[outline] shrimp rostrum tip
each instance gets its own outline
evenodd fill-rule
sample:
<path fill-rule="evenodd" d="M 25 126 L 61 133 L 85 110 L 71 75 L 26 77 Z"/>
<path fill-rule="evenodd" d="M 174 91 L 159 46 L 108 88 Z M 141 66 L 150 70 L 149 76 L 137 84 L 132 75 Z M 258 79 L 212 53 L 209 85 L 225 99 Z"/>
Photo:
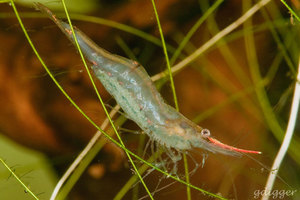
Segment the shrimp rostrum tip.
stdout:
<path fill-rule="evenodd" d="M 74 31 L 79 45 L 84 55 L 92 64 L 92 69 L 95 75 L 100 81 L 106 89 L 115 99 L 120 106 L 128 116 L 132 120 L 152 139 L 158 143 L 168 148 L 172 148 L 179 151 L 190 150 L 193 148 L 200 148 L 210 152 L 231 155 L 238 155 L 241 153 L 248 153 L 259 154 L 262 152 L 241 149 L 221 143 L 221 142 L 211 137 L 209 130 L 202 128 L 181 114 L 165 102 L 147 73 L 143 67 L 138 62 L 116 55 L 110 53 L 97 45 L 82 32 L 74 26 Z M 61 30 L 71 41 L 74 45 L 75 41 L 71 28 L 68 24 L 60 20 L 46 7 L 39 3 L 36 3 L 37 8 L 48 15 L 58 26 Z"/>

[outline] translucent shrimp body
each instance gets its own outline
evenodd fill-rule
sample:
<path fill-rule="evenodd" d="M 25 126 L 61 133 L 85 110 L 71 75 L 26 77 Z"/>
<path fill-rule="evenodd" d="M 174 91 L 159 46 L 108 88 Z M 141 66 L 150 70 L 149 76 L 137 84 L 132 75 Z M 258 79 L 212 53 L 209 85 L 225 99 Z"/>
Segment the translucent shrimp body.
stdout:
<path fill-rule="evenodd" d="M 165 102 L 151 80 L 144 68 L 138 62 L 116 55 L 114 55 L 99 47 L 83 33 L 75 27 L 75 34 L 80 47 L 86 58 L 93 64 L 92 68 L 96 76 L 101 82 L 106 89 L 115 99 L 120 106 L 128 116 L 132 120 L 152 139 L 164 146 L 178 150 L 189 150 L 193 148 L 201 148 L 208 151 L 232 155 L 238 154 L 238 152 L 253 153 L 258 153 L 260 152 L 249 151 L 240 149 L 226 145 L 211 137 L 207 129 L 203 129 L 185 117 Z M 67 36 L 74 44 L 73 35 L 69 24 L 62 22 L 53 15 L 50 10 L 41 4 L 37 4 L 38 8 L 49 15 L 50 17 Z"/>

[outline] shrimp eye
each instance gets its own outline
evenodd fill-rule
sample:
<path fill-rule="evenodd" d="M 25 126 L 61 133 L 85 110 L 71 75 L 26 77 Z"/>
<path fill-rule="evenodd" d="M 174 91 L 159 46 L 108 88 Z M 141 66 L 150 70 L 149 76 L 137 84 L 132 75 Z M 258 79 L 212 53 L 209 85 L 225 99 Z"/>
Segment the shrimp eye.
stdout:
<path fill-rule="evenodd" d="M 210 131 L 207 129 L 202 129 L 201 131 L 201 135 L 206 138 L 210 136 Z"/>

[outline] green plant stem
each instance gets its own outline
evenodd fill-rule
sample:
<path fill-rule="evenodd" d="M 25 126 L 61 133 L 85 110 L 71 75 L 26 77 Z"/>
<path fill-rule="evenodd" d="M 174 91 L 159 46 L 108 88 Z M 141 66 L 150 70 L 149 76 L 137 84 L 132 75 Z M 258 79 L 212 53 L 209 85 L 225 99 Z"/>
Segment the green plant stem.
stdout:
<path fill-rule="evenodd" d="M 282 140 L 283 130 L 278 122 L 278 121 L 270 103 L 267 95 L 265 90 L 263 86 L 259 87 L 256 87 L 255 89 L 257 97 L 267 123 L 270 129 L 279 140 L 280 141 Z M 250 72 L 254 83 L 258 83 L 259 82 L 263 79 L 260 72 L 256 53 L 255 52 L 255 46 L 253 34 L 251 34 L 251 29 L 250 31 L 250 35 L 249 32 L 245 35 L 245 39 L 246 53 L 248 61 L 250 68 Z M 252 25 L 251 20 L 248 20 L 245 24 L 245 28 L 253 26 Z"/>
<path fill-rule="evenodd" d="M 34 199 L 39 200 L 39 199 L 23 182 L 16 174 L 12 169 L 11 171 L 11 169 L 2 158 L 0 158 L 0 162 L 5 166 L 14 177 L 25 189 L 25 191 L 29 193 Z"/>
<path fill-rule="evenodd" d="M 145 146 L 146 138 L 146 134 L 141 134 L 139 137 L 138 149 L 137 153 L 140 157 L 143 153 L 143 149 Z M 138 200 L 139 198 L 139 184 L 137 184 L 133 189 L 133 195 L 132 199 L 134 200 Z M 140 170 L 140 165 L 139 167 L 139 172 Z M 148 162 L 150 162 L 149 159 Z M 141 174 L 143 174 L 142 172 Z"/>
<path fill-rule="evenodd" d="M 229 45 L 227 44 L 231 44 L 224 38 L 221 38 L 216 45 L 218 46 L 218 49 L 222 55 L 228 66 L 232 72 L 239 81 L 245 87 L 249 86 L 251 82 L 249 76 L 243 70 L 233 53 Z M 212 35 L 214 35 L 220 31 L 217 23 L 215 19 L 215 15 L 211 15 L 207 20 L 207 27 L 209 31 Z M 200 4 L 202 8 L 202 10 L 207 9 L 208 5 L 209 6 L 207 1 L 199 1 Z M 249 103 L 251 103 L 250 100 Z"/>
<path fill-rule="evenodd" d="M 300 18 L 292 8 L 283 0 L 280 1 L 286 6 L 286 7 L 295 18 L 300 22 Z"/>
<path fill-rule="evenodd" d="M 207 10 L 197 21 L 188 32 L 181 42 L 180 43 L 178 47 L 174 53 L 170 61 L 170 65 L 173 65 L 178 57 L 181 53 L 184 48 L 194 34 L 204 21 L 215 11 L 224 0 L 216 0 L 214 4 L 207 9 Z"/>
<path fill-rule="evenodd" d="M 261 0 L 251 8 L 239 18 L 231 24 L 222 30 L 214 36 L 208 41 L 194 52 L 194 53 L 190 55 L 180 62 L 173 66 L 171 71 L 173 72 L 177 72 L 184 68 L 187 65 L 193 62 L 205 51 L 211 47 L 215 44 L 222 38 L 224 37 L 235 29 L 243 23 L 248 19 L 262 7 L 269 3 L 272 0 Z M 165 76 L 166 72 L 164 71 L 152 77 L 152 80 L 155 81 Z"/>
<path fill-rule="evenodd" d="M 186 182 L 189 183 L 190 183 L 190 181 L 189 168 L 187 159 L 186 152 L 183 152 L 183 156 L 184 164 L 185 174 Z M 187 186 L 186 190 L 187 194 L 187 199 L 190 200 L 191 200 L 191 191 L 190 187 Z"/>
<path fill-rule="evenodd" d="M 296 77 L 296 71 L 292 61 L 288 54 L 287 48 L 283 43 L 280 38 L 280 36 L 276 30 L 273 24 L 272 23 L 268 23 L 268 27 L 275 41 L 278 46 L 278 48 L 283 55 L 284 58 L 294 77 Z M 266 8 L 260 9 L 263 16 L 267 21 L 271 21 L 271 20 L 267 13 Z M 289 38 L 288 36 L 286 40 L 290 40 L 290 36 Z"/>
<path fill-rule="evenodd" d="M 169 58 L 167 51 L 166 44 L 165 42 L 163 33 L 160 22 L 156 7 L 155 2 L 154 0 L 151 0 L 155 15 L 158 27 L 160 33 L 161 39 L 163 50 L 165 57 L 168 72 L 171 85 L 174 101 L 175 107 L 178 112 L 179 108 L 177 99 L 176 92 L 174 84 L 174 82 L 171 69 Z"/>
<path fill-rule="evenodd" d="M 71 21 L 70 17 L 65 4 L 65 0 L 62 0 L 62 2 L 68 21 L 68 22 L 72 31 L 73 36 L 75 40 L 76 45 L 79 52 L 82 60 L 84 64 L 87 74 L 88 72 L 89 79 L 90 79 L 94 89 L 101 104 L 105 112 L 106 116 L 107 116 L 112 127 L 119 140 L 121 145 L 125 148 L 125 146 L 121 138 L 121 137 L 116 129 L 116 128 L 110 117 L 108 112 L 102 99 L 94 82 L 90 72 L 87 65 L 84 57 L 80 47 L 77 40 L 73 27 Z M 135 171 L 140 179 L 140 180 L 146 191 L 151 199 L 153 199 L 153 198 L 149 190 L 138 171 L 129 153 L 127 152 L 125 152 L 129 159 Z"/>
<path fill-rule="evenodd" d="M 135 175 L 131 177 L 122 188 L 117 194 L 114 198 L 114 200 L 121 200 L 132 186 L 134 184 L 138 181 L 138 177 Z M 155 161 L 156 160 L 158 156 L 160 156 L 162 152 L 161 151 L 154 154 L 146 161 L 150 163 L 151 163 Z M 139 168 L 139 172 L 140 174 L 144 174 L 149 167 L 148 165 L 144 164 L 140 167 Z"/>
<path fill-rule="evenodd" d="M 78 156 L 74 161 L 57 184 L 52 194 L 51 199 L 60 200 L 64 200 L 73 187 L 81 176 L 88 166 L 99 152 L 102 148 L 107 142 L 107 138 L 103 137 L 99 139 L 101 135 L 102 135 L 100 131 L 96 131 L 98 132 L 93 137 L 87 146 Z M 121 125 L 123 123 L 127 120 L 125 117 L 121 116 L 115 122 L 115 124 Z M 103 129 L 107 126 L 109 122 L 105 120 L 105 122 L 103 123 L 101 128 Z M 114 132 L 111 128 L 107 133 L 112 136 Z M 92 145 L 92 149 L 88 147 Z"/>
<path fill-rule="evenodd" d="M 154 0 L 151 0 L 155 15 L 157 23 L 161 38 L 162 45 L 166 61 L 167 65 L 168 72 L 171 85 L 172 91 L 173 96 L 176 110 L 179 111 L 178 101 L 177 99 L 175 87 L 170 63 L 168 54 L 165 42 L 163 33 L 160 22 L 158 14 Z M 183 153 L 184 163 L 185 168 L 186 182 L 189 183 L 189 176 L 188 165 L 186 155 L 187 154 Z M 187 186 L 187 199 L 190 200 L 191 200 L 191 195 L 190 188 L 191 187 Z"/>

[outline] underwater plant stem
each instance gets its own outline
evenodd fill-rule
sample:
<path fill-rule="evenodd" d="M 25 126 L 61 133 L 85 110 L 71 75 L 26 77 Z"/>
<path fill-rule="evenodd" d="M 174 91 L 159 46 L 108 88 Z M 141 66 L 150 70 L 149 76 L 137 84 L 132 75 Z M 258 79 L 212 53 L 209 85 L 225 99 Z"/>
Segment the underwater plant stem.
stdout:
<path fill-rule="evenodd" d="M 298 70 L 297 79 L 295 82 L 294 96 L 293 97 L 291 109 L 288 123 L 286 132 L 284 138 L 284 139 L 279 150 L 273 163 L 272 168 L 268 177 L 265 188 L 265 192 L 263 193 L 262 200 L 266 200 L 270 197 L 269 195 L 272 189 L 279 170 L 281 164 L 289 147 L 293 134 L 295 127 L 298 112 L 299 108 L 300 96 L 300 58 L 299 56 Z"/>
<path fill-rule="evenodd" d="M 167 68 L 170 80 L 172 91 L 173 96 L 174 100 L 175 107 L 178 112 L 179 109 L 178 102 L 177 100 L 176 91 L 175 89 L 173 77 L 168 54 L 164 37 L 160 22 L 158 14 L 156 7 L 155 2 L 154 0 L 151 0 L 155 15 L 158 27 L 160 33 L 161 39 L 163 50 L 164 53 L 167 66 Z"/>
<path fill-rule="evenodd" d="M 178 112 L 179 110 L 178 101 L 177 99 L 175 87 L 172 72 L 170 62 L 166 46 L 163 33 L 160 22 L 158 14 L 154 0 L 151 0 L 157 22 L 158 28 L 160 33 L 162 45 L 166 61 L 167 65 L 168 72 L 170 80 L 175 107 Z M 188 169 L 188 164 L 187 160 L 186 155 L 187 154 L 183 153 L 184 162 L 185 174 L 186 182 L 189 183 L 190 183 L 190 181 Z M 186 188 L 187 194 L 187 199 L 190 200 L 191 200 L 191 191 L 189 186 L 187 184 Z"/>
<path fill-rule="evenodd" d="M 222 38 L 227 35 L 243 23 L 248 19 L 262 7 L 264 6 L 272 0 L 261 0 L 261 1 L 257 3 L 239 18 L 231 24 L 222 30 L 214 36 L 212 38 L 199 48 L 193 53 L 177 64 L 173 66 L 171 70 L 173 73 L 179 71 L 187 65 L 194 61 L 196 59 L 205 51 L 211 47 L 215 44 Z M 166 75 L 165 71 L 162 72 L 152 77 L 152 80 L 155 81 Z"/>
<path fill-rule="evenodd" d="M 293 16 L 300 22 L 300 18 L 292 8 L 283 0 L 280 1 L 286 6 L 286 7 Z"/>
<path fill-rule="evenodd" d="M 173 65 L 181 53 L 184 48 L 190 40 L 191 38 L 198 29 L 209 16 L 217 9 L 224 0 L 218 0 L 214 2 L 214 4 L 209 7 L 205 12 L 197 21 L 192 27 L 185 35 L 185 36 L 174 53 L 170 61 L 171 65 Z"/>
<path fill-rule="evenodd" d="M 14 171 L 14 170 L 11 169 L 2 158 L 0 158 L 0 162 L 5 166 L 14 177 L 25 189 L 25 191 L 29 193 L 34 199 L 39 200 L 39 199 L 23 182 L 16 174 Z"/>
<path fill-rule="evenodd" d="M 100 131 L 97 131 L 95 135 L 92 138 L 87 145 L 82 151 L 76 158 L 69 167 L 60 179 L 56 185 L 55 188 L 52 193 L 51 196 L 50 200 L 55 200 L 61 190 L 62 187 L 73 173 L 78 166 L 83 163 L 83 159 L 87 157 L 87 155 L 99 140 L 102 134 Z M 118 106 L 120 105 L 116 105 L 110 113 L 110 114 L 111 119 L 115 114 L 117 114 L 120 107 Z M 105 130 L 109 124 L 109 121 L 107 117 L 104 122 L 102 124 L 100 128 L 103 130 Z"/>
<path fill-rule="evenodd" d="M 71 22 L 64 0 L 61 0 L 62 3 L 67 17 L 68 21 L 70 25 L 75 42 L 76 45 L 87 72 L 93 86 L 100 102 L 108 118 L 110 123 L 116 134 L 122 146 L 125 147 L 125 146 L 113 122 L 112 121 L 101 97 L 94 82 L 90 72 L 89 73 L 88 67 L 76 37 L 75 32 L 71 23 Z M 148 188 L 143 180 L 142 176 L 139 174 L 138 170 L 133 161 L 130 154 L 126 151 L 125 152 L 132 166 L 139 177 L 143 186 L 151 199 L 153 199 L 153 198 Z"/>
<path fill-rule="evenodd" d="M 114 200 L 119 200 L 123 199 L 123 198 L 127 192 L 131 189 L 134 184 L 137 183 L 138 179 L 137 175 L 133 175 L 135 176 L 131 176 L 130 178 L 119 191 L 113 199 Z M 150 157 L 147 161 L 147 162 L 151 163 L 155 161 L 156 160 L 158 156 L 160 156 L 162 152 L 160 151 L 158 151 Z M 144 174 L 149 167 L 147 164 L 143 164 L 143 165 L 139 167 L 139 170 L 140 174 Z"/>
<path fill-rule="evenodd" d="M 183 152 L 183 156 L 184 164 L 185 174 L 186 182 L 189 183 L 190 183 L 190 179 L 188 163 L 187 159 L 186 152 Z M 187 200 L 191 200 L 191 190 L 189 186 L 186 187 L 187 196 Z"/>

